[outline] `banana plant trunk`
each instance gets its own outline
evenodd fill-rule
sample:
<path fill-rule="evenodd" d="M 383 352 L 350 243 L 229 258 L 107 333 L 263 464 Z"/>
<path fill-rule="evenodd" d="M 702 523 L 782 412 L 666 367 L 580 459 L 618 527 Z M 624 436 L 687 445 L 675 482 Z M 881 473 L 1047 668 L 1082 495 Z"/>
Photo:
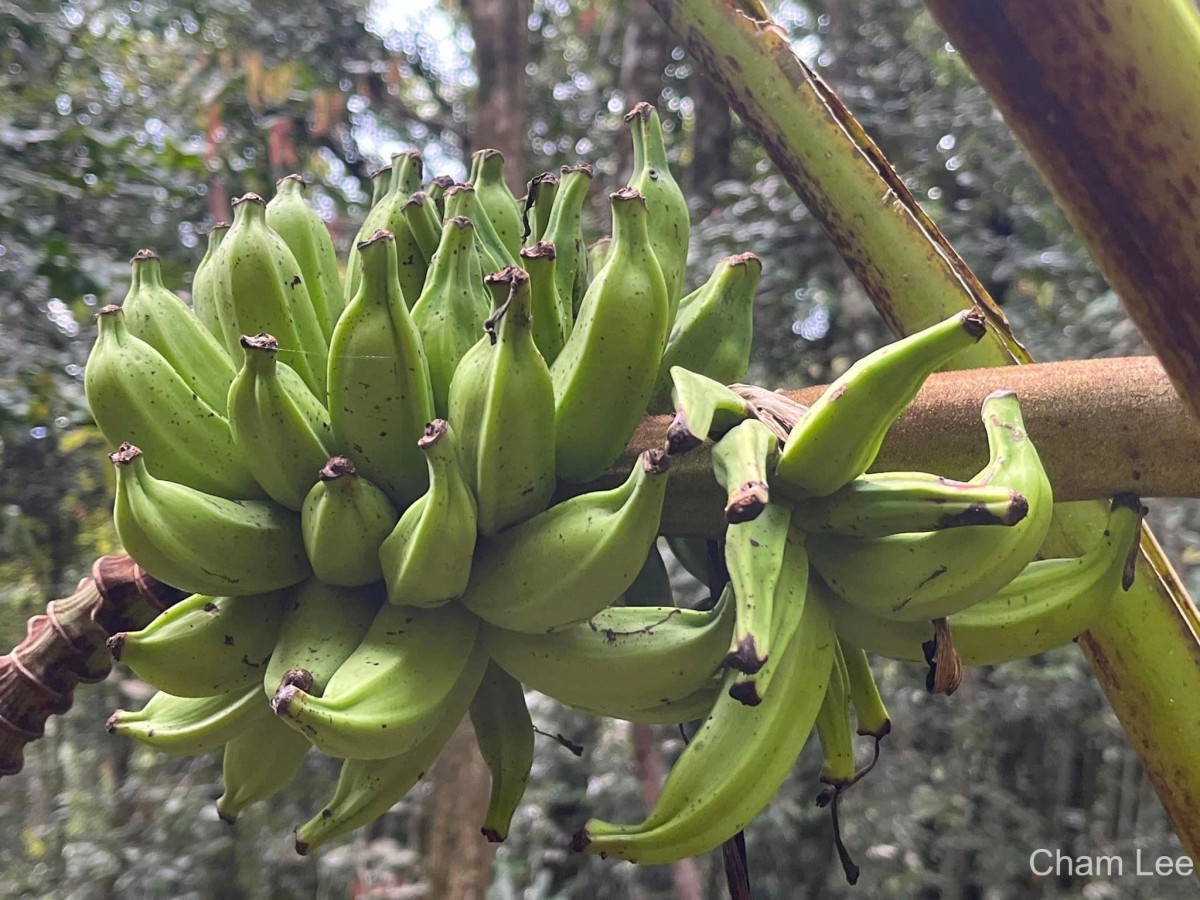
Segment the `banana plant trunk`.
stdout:
<path fill-rule="evenodd" d="M 760 0 L 649 0 L 720 89 L 828 234 L 891 328 L 901 336 L 972 305 L 986 314 L 990 336 L 960 361 L 965 368 L 1031 362 L 986 290 L 916 202 L 891 165 L 828 86 L 793 53 L 783 29 L 771 22 Z M 1068 56 L 1084 31 L 1078 70 L 1066 63 L 1046 71 L 1067 81 L 1096 77 L 1097 59 L 1120 59 L 1122 67 L 1100 75 L 1145 86 L 1144 101 L 1126 116 L 1077 85 L 1075 111 L 1087 106 L 1108 125 L 1100 135 L 1084 134 L 1102 145 L 1132 147 L 1142 140 L 1146 156 L 1168 157 L 1156 163 L 1177 176 L 1137 204 L 1129 194 L 1141 190 L 1142 178 L 1081 179 L 1080 196 L 1112 191 L 1098 214 L 1132 208 L 1145 213 L 1113 229 L 1132 235 L 1146 219 L 1181 241 L 1195 240 L 1195 196 L 1174 167 L 1186 164 L 1161 142 L 1191 142 L 1190 159 L 1195 160 L 1200 53 L 1189 0 L 1068 0 L 1047 5 L 1030 0 L 945 0 L 930 5 L 963 23 L 988 8 L 1012 10 L 1009 18 L 1024 14 L 1029 33 L 1041 28 L 1045 53 Z M 1144 534 L 1135 587 L 1081 640 L 1095 673 L 1140 758 L 1181 839 L 1193 857 L 1200 852 L 1200 722 L 1189 699 L 1200 682 L 1200 615 L 1148 529 Z M 1058 506 L 1046 550 L 1053 555 L 1071 555 L 1104 525 L 1102 503 Z M 1130 285 L 1152 282 L 1158 273 L 1146 260 L 1162 247 L 1147 239 L 1146 254 L 1115 254 L 1090 231 L 1080 229 L 1111 280 L 1120 287 L 1127 269 Z M 1055 122 L 1052 110 L 1013 105 L 1010 121 L 1028 124 L 1076 166 L 1069 122 Z M 1200 277 L 1183 262 L 1170 266 L 1169 287 L 1140 298 L 1165 321 L 1178 298 L 1200 296 Z M 978 45 L 992 48 L 1006 69 L 1020 69 L 981 25 Z M 1159 124 L 1176 103 L 1183 123 Z M 1181 97 L 1162 86 L 1174 76 Z M 1032 125 L 1039 115 L 1054 127 Z M 1122 49 L 1101 56 L 1110 43 Z"/>

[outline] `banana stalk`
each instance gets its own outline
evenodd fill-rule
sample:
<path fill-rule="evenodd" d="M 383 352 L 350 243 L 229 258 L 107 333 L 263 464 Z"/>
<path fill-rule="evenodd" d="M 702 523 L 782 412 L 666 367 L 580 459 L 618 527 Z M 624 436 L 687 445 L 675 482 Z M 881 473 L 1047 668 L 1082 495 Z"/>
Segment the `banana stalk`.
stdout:
<path fill-rule="evenodd" d="M 745 15 L 734 0 L 649 0 L 721 90 L 828 233 L 890 327 L 899 335 L 910 334 L 963 308 L 978 307 L 989 320 L 989 337 L 953 361 L 959 367 L 997 366 L 1032 361 L 983 287 L 914 199 L 890 164 L 826 84 L 792 53 L 783 28 Z M 1200 852 L 1200 819 L 1194 804 L 1200 793 L 1200 761 L 1193 750 L 1200 739 L 1200 721 L 1179 698 L 1189 696 L 1200 677 L 1200 615 L 1148 528 L 1143 532 L 1139 576 L 1122 603 L 1112 605 L 1081 642 L 1116 713 L 1136 749 L 1183 843 L 1194 854 Z M 1107 72 L 1132 73 L 1139 83 L 1139 102 L 1195 122 L 1196 86 L 1171 87 L 1171 79 L 1195 79 L 1195 65 L 1172 69 L 1182 50 L 1194 62 L 1200 43 L 1195 11 L 1182 0 L 1138 5 L 1136 16 L 1114 0 L 1076 0 L 1054 14 L 1057 22 L 1109 22 L 1109 33 L 1081 48 L 1091 66 L 1112 41 L 1126 54 L 1121 65 Z M 1103 528 L 1103 503 L 1058 506 L 1044 552 L 1053 555 L 1078 555 L 1087 536 Z M 994 39 L 985 22 L 1002 20 L 1008 28 L 1028 11 L 1022 1 L 954 4 L 947 0 L 934 4 L 945 20 L 966 22 L 978 13 L 980 33 Z M 1158 279 L 1163 246 L 1150 236 L 1143 245 L 1154 263 L 1116 252 L 1088 229 L 1082 233 L 1117 285 L 1117 274 L 1143 272 Z M 1195 232 L 1195 204 L 1167 202 L 1158 192 L 1136 221 L 1153 221 L 1180 240 Z M 1121 100 L 1089 98 L 1063 107 L 1070 115 L 1047 117 L 1044 106 L 1036 107 L 1050 147 L 1083 106 L 1095 106 L 1099 118 L 1120 107 Z M 1180 296 L 1194 296 L 1200 281 L 1192 264 L 1192 278 L 1176 277 L 1162 283 L 1166 299 L 1154 305 L 1164 317 Z M 1129 139 L 1144 137 L 1140 120 L 1131 109 L 1124 118 L 1106 118 L 1100 144 L 1117 144 L 1110 126 L 1122 127 Z M 1045 29 L 1046 57 L 1058 56 L 1062 27 Z M 1006 59 L 1008 79 L 1027 79 L 1029 68 Z M 1073 69 L 1061 82 L 1094 83 Z M 1105 179 L 1099 191 L 1116 190 L 1125 178 Z M 1142 181 L 1125 182 L 1125 194 L 1143 191 Z M 1036 118 L 1017 105 L 1014 120 Z M 1169 153 L 1164 166 L 1188 164 Z M 1130 208 L 1116 195 L 1110 199 L 1124 211 Z M 1174 190 L 1175 180 L 1165 179 L 1162 190 Z M 1147 101 L 1142 83 L 1154 85 Z M 1087 141 L 1089 155 L 1098 142 Z"/>

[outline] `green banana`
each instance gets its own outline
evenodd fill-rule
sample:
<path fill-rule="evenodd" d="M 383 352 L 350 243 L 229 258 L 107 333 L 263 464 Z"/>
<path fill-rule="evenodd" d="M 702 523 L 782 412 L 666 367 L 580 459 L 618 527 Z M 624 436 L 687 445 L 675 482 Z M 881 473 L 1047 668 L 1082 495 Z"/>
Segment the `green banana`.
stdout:
<path fill-rule="evenodd" d="M 1035 655 L 1074 640 L 1094 622 L 1116 595 L 1118 586 L 1126 590 L 1131 586 L 1143 508 L 1135 495 L 1125 494 L 1115 496 L 1104 533 L 1093 547 L 1079 557 L 1036 560 L 994 595 L 950 617 L 955 650 L 965 665 L 993 665 Z M 866 612 L 839 601 L 823 583 L 813 581 L 833 613 L 839 635 L 870 652 L 895 659 L 920 662 L 927 660 L 922 645 L 933 637 L 934 629 L 928 623 L 899 622 Z"/>
<path fill-rule="evenodd" d="M 886 346 L 860 359 L 827 388 L 792 430 L 779 457 L 776 470 L 778 488 L 796 499 L 831 494 L 867 470 L 877 455 L 887 430 L 916 394 L 927 377 L 951 356 L 980 340 L 986 332 L 984 316 L 973 308 Z"/>
<path fill-rule="evenodd" d="M 874 737 L 877 742 L 891 732 L 891 719 L 880 694 L 865 651 L 839 635 L 839 643 L 846 668 L 849 696 L 855 712 L 858 735 Z"/>
<path fill-rule="evenodd" d="M 490 297 L 479 276 L 480 264 L 477 253 L 475 228 L 471 220 L 463 217 L 454 217 L 446 220 L 442 227 L 440 243 L 422 293 L 412 309 L 412 320 L 419 332 L 428 362 L 435 414 L 444 418 L 448 416 L 448 399 L 452 378 L 461 361 L 481 337 L 491 304 Z"/>
<path fill-rule="evenodd" d="M 261 681 L 264 669 L 272 652 L 282 619 L 284 600 L 281 591 L 258 596 L 218 597 L 196 594 L 167 609 L 140 631 L 119 632 L 107 640 L 112 656 L 159 690 L 178 697 L 202 698 L 239 690 Z"/>
<path fill-rule="evenodd" d="M 669 574 L 656 541 L 651 544 L 645 562 L 635 579 L 625 591 L 620 601 L 620 605 L 629 606 L 674 606 L 674 599 Z"/>
<path fill-rule="evenodd" d="M 412 193 L 402 208 L 405 218 L 419 249 L 427 264 L 426 284 L 429 277 L 428 268 L 431 264 L 441 238 L 442 221 L 436 210 L 436 206 L 424 190 Z"/>
<path fill-rule="evenodd" d="M 451 177 L 447 175 L 440 175 L 431 179 L 427 187 L 427 193 L 430 199 L 434 202 L 436 211 L 440 219 L 444 219 L 444 196 L 447 189 L 455 184 L 455 180 Z"/>
<path fill-rule="evenodd" d="M 113 448 L 128 440 L 145 447 L 153 474 L 219 496 L 232 499 L 265 497 L 235 445 L 226 418 L 202 401 L 159 352 L 128 332 L 121 307 L 110 304 L 96 313 L 99 334 L 86 364 L 84 384 L 90 410 L 104 438 Z"/>
<path fill-rule="evenodd" d="M 730 688 L 730 696 L 747 705 L 759 705 L 765 697 L 779 667 L 770 663 L 771 653 L 778 648 L 786 648 L 800 623 L 807 602 L 809 568 L 804 535 L 791 528 L 786 535 L 782 564 L 769 605 L 770 618 L 766 628 L 756 627 L 754 634 L 755 648 L 764 662 L 756 672 L 745 672 L 736 677 Z M 734 646 L 736 651 L 741 651 L 745 643 L 740 641 Z M 761 611 L 756 610 L 757 616 L 761 618 Z M 751 624 L 756 625 L 755 619 L 751 619 Z M 733 661 L 727 656 L 727 663 Z"/>
<path fill-rule="evenodd" d="M 463 217 L 468 219 L 475 225 L 475 237 L 483 272 L 497 271 L 506 266 L 516 264 L 516 258 L 501 241 L 480 202 L 474 185 L 468 182 L 455 184 L 446 189 L 444 219 Z"/>
<path fill-rule="evenodd" d="M 529 275 L 532 294 L 531 309 L 533 338 L 539 352 L 548 365 L 553 364 L 565 344 L 569 329 L 564 313 L 567 306 L 558 294 L 555 282 L 556 274 L 556 252 L 553 244 L 540 240 L 532 246 L 520 250 L 522 264 Z"/>
<path fill-rule="evenodd" d="M 667 442 L 670 454 L 679 454 L 699 446 L 708 437 L 723 434 L 750 415 L 750 407 L 744 399 L 728 387 L 707 377 L 675 365 L 669 373 L 673 383 L 672 398 L 676 413 L 667 430 Z"/>
<path fill-rule="evenodd" d="M 346 450 L 360 472 L 382 489 L 399 508 L 405 508 L 426 489 L 426 465 L 416 444 L 434 413 L 429 368 L 419 333 L 403 301 L 398 276 L 397 243 L 390 233 L 381 230 L 359 245 L 362 264 L 362 283 L 340 318 L 331 340 L 328 405 L 337 445 Z"/>
<path fill-rule="evenodd" d="M 246 689 L 202 698 L 178 697 L 161 691 L 152 696 L 141 710 L 134 712 L 117 709 L 106 722 L 105 727 L 109 733 L 131 738 L 162 752 L 178 755 L 199 755 L 217 750 L 244 728 L 248 720 L 259 707 L 267 708 L 266 699 L 256 684 Z"/>
<path fill-rule="evenodd" d="M 678 562 L 691 576 L 703 586 L 710 586 L 715 576 L 714 565 L 720 558 L 710 558 L 709 548 L 712 547 L 714 551 L 719 551 L 719 543 L 701 538 L 682 537 L 674 535 L 665 536 L 667 545 Z"/>
<path fill-rule="evenodd" d="M 555 491 L 555 397 L 550 371 L 533 341 L 531 314 L 531 295 L 528 273 L 514 266 L 488 276 L 486 282 L 491 290 L 506 297 L 485 325 L 486 332 L 462 359 L 450 385 L 448 403 L 449 419 L 457 424 L 464 473 L 477 502 L 477 524 L 480 532 L 489 537 L 544 510 Z"/>
<path fill-rule="evenodd" d="M 347 759 L 381 759 L 410 751 L 436 727 L 442 707 L 470 662 L 477 635 L 478 621 L 455 603 L 432 609 L 419 609 L 387 603 L 379 610 L 360 646 L 336 669 L 319 697 L 306 691 L 300 678 L 286 678 L 271 701 L 273 710 L 293 728 L 301 732 L 323 753 Z"/>
<path fill-rule="evenodd" d="M 493 663 L 489 662 L 469 710 L 477 744 L 491 774 L 490 798 L 481 832 L 490 843 L 501 842 L 507 837 L 512 818 L 524 794 L 531 772 L 534 750 L 534 731 L 521 683 Z"/>
<path fill-rule="evenodd" d="M 215 804 L 220 820 L 233 823 L 244 808 L 275 795 L 294 779 L 311 747 L 305 737 L 289 728 L 272 714 L 268 705 L 263 701 L 247 727 L 226 744 L 223 759 L 223 775 L 224 791 Z"/>
<path fill-rule="evenodd" d="M 217 310 L 217 289 L 213 261 L 230 226 L 229 222 L 222 221 L 213 224 L 208 233 L 205 253 L 195 270 L 191 288 L 191 300 L 194 313 L 204 327 L 224 350 L 224 336 Z"/>
<path fill-rule="evenodd" d="M 305 498 L 301 512 L 302 534 L 307 555 L 317 579 L 332 585 L 361 586 L 380 580 L 383 576 L 379 555 L 380 546 L 396 525 L 399 518 L 396 508 L 384 492 L 358 473 L 353 463 L 345 456 L 333 456 L 319 472 L 319 479 Z"/>
<path fill-rule="evenodd" d="M 510 630 L 537 633 L 561 629 L 591 617 L 610 604 L 634 581 L 657 534 L 670 464 L 661 450 L 644 451 L 625 482 L 616 488 L 575 496 L 489 539 L 481 540 L 462 602 L 484 621 Z"/>
<path fill-rule="evenodd" d="M 240 359 L 240 336 L 261 333 L 273 334 L 280 343 L 280 360 L 290 365 L 318 397 L 325 394 L 327 341 L 307 286 L 306 275 L 289 246 L 267 223 L 266 202 L 256 194 L 249 193 L 234 201 L 234 221 L 212 263 L 217 286 L 218 312 L 227 351 L 231 359 Z"/>
<path fill-rule="evenodd" d="M 529 183 L 523 214 L 523 239 L 527 245 L 531 246 L 543 240 L 559 187 L 559 177 L 550 172 L 543 172 L 533 178 Z"/>
<path fill-rule="evenodd" d="M 790 643 L 767 664 L 778 667 L 778 689 L 769 693 L 760 706 L 746 706 L 722 692 L 704 722 L 673 767 L 664 784 L 656 805 L 644 823 L 622 826 L 591 819 L 572 842 L 573 849 L 649 864 L 664 864 L 712 850 L 744 828 L 765 807 L 788 774 L 813 727 L 830 678 L 835 640 L 828 611 L 819 601 L 806 603 L 802 620 Z M 724 683 L 727 687 L 739 673 L 727 672 Z"/>
<path fill-rule="evenodd" d="M 712 467 L 717 480 L 727 491 L 727 500 L 724 511 L 726 521 L 731 525 L 750 521 L 757 517 L 769 502 L 768 472 L 778 452 L 778 443 L 774 434 L 757 419 L 747 419 L 732 428 L 716 442 L 712 450 Z"/>
<path fill-rule="evenodd" d="M 611 249 L 611 236 L 605 236 L 600 238 L 586 248 L 586 254 L 589 272 L 598 272 L 604 265 L 607 261 L 609 253 Z"/>
<path fill-rule="evenodd" d="M 720 668 L 733 631 L 734 602 L 728 590 L 712 610 L 703 611 L 664 606 L 621 606 L 601 610 L 587 621 L 551 634 L 518 633 L 485 625 L 480 637 L 493 660 L 521 683 L 572 706 L 591 710 L 608 706 L 637 709 L 684 698 L 706 687 Z"/>
<path fill-rule="evenodd" d="M 995 593 L 1022 571 L 1041 547 L 1053 515 L 1053 493 L 1033 444 L 1024 428 L 1016 395 L 1010 391 L 995 391 L 983 401 L 982 418 L 988 438 L 990 457 L 988 465 L 970 480 L 976 484 L 999 483 L 1020 492 L 1028 502 L 1028 514 L 1015 525 L 1002 528 L 974 525 L 926 533 L 905 533 L 876 538 L 852 538 L 818 534 L 810 536 L 809 548 L 813 564 L 826 582 L 844 601 L 870 612 L 903 621 L 925 621 L 953 614 Z"/>
<path fill-rule="evenodd" d="M 522 230 L 520 211 L 518 205 L 505 180 L 503 155 L 495 149 L 482 149 L 472 154 L 472 163 L 468 181 L 474 186 L 478 202 L 500 243 L 514 260 L 520 250 Z"/>
<path fill-rule="evenodd" d="M 670 309 L 669 320 L 673 322 L 682 293 L 690 233 L 690 218 L 686 200 L 669 167 L 659 115 L 650 103 L 638 102 L 625 114 L 625 121 L 630 127 L 633 143 L 633 171 L 628 185 L 645 196 L 649 212 L 649 232 L 654 255 L 660 265 L 666 285 Z"/>
<path fill-rule="evenodd" d="M 360 644 L 384 599 L 379 586 L 347 587 L 328 585 L 313 578 L 285 592 L 279 630 L 263 679 L 263 688 L 269 698 L 294 670 L 302 669 L 308 673 L 305 690 L 320 695 L 331 676 Z"/>
<path fill-rule="evenodd" d="M 781 595 L 777 598 L 777 590 L 785 563 L 785 552 L 792 543 L 798 547 L 789 563 L 795 566 L 803 555 L 803 540 L 788 535 L 792 512 L 788 504 L 766 504 L 760 516 L 753 520 L 728 526 L 726 530 L 725 560 L 735 598 L 738 619 L 724 664 L 740 671 L 752 674 L 758 672 L 769 657 L 774 638 L 772 626 L 775 601 L 787 599 Z M 794 580 L 795 574 L 790 572 L 788 581 Z M 798 599 L 803 603 L 803 592 Z"/>
<path fill-rule="evenodd" d="M 317 319 L 327 343 L 344 305 L 343 293 L 335 250 L 329 230 L 324 221 L 304 200 L 305 182 L 301 175 L 291 174 L 277 182 L 275 195 L 266 207 L 266 222 L 286 243 L 298 262 Z"/>
<path fill-rule="evenodd" d="M 309 575 L 312 570 L 305 556 L 299 518 L 269 501 L 236 501 L 210 495 L 181 484 L 158 479 L 149 472 L 138 448 L 126 443 L 109 457 L 118 470 L 113 520 L 125 550 L 152 576 L 181 590 L 196 593 L 239 595 L 258 594 L 295 584 Z"/>
<path fill-rule="evenodd" d="M 762 262 L 754 253 L 743 253 L 720 260 L 706 283 L 681 301 L 663 355 L 649 405 L 651 414 L 671 411 L 672 367 L 678 365 L 725 384 L 743 381 L 748 371 L 753 331 L 754 296 L 761 276 Z"/>
<path fill-rule="evenodd" d="M 226 395 L 235 370 L 222 344 L 213 337 L 187 305 L 162 283 L 160 259 L 153 250 L 139 250 L 131 260 L 132 272 L 130 289 L 122 303 L 123 317 L 128 332 L 156 349 L 202 401 L 222 416 L 226 415 Z"/>
<path fill-rule="evenodd" d="M 834 660 L 827 689 L 815 722 L 823 753 L 823 763 L 819 778 L 821 782 L 840 790 L 853 782 L 857 773 L 853 737 L 852 710 L 848 672 L 839 641 L 834 641 Z"/>
<path fill-rule="evenodd" d="M 595 478 L 618 458 L 643 415 L 665 342 L 669 320 L 665 286 L 647 234 L 647 207 L 641 193 L 623 188 L 611 195 L 614 224 L 614 241 L 610 261 L 589 285 L 575 324 L 562 351 L 551 368 L 556 398 L 555 429 L 558 476 L 568 481 L 581 482 Z"/>
<path fill-rule="evenodd" d="M 825 533 L 860 538 L 880 537 L 907 532 L 925 532 L 969 525 L 1015 525 L 1028 514 L 1028 501 L 1023 495 L 1004 484 L 961 482 L 920 472 L 888 472 L 860 476 L 832 494 L 795 503 L 796 521 L 809 533 Z"/>
<path fill-rule="evenodd" d="M 476 693 L 487 665 L 487 655 L 477 646 L 472 652 L 462 674 L 438 709 L 428 735 L 406 752 L 388 758 L 373 760 L 347 759 L 343 764 L 334 795 L 320 812 L 296 830 L 296 851 L 303 856 L 332 840 L 374 820 L 396 804 L 425 774 L 454 732 Z"/>
<path fill-rule="evenodd" d="M 277 361 L 278 343 L 270 334 L 240 338 L 246 360 L 228 390 L 229 425 L 235 446 L 249 464 L 254 477 L 272 499 L 291 510 L 299 511 L 321 468 L 332 454 L 333 436 L 328 413 L 322 403 L 290 367 Z"/>
<path fill-rule="evenodd" d="M 395 275 L 398 293 L 407 307 L 411 308 L 420 294 L 427 272 L 427 263 L 409 226 L 403 209 L 411 195 L 421 188 L 423 161 L 420 153 L 412 149 L 402 153 L 393 154 L 388 189 L 368 213 L 350 249 L 344 282 L 344 295 L 347 307 L 359 293 L 363 272 L 363 265 L 360 259 L 361 245 L 370 240 L 381 230 L 391 234 L 395 243 L 398 261 Z"/>
<path fill-rule="evenodd" d="M 719 694 L 723 692 L 721 679 L 714 679 L 708 684 L 679 700 L 663 701 L 644 707 L 632 707 L 621 703 L 618 697 L 606 697 L 603 703 L 590 707 L 574 706 L 578 710 L 592 715 L 637 723 L 654 724 L 679 724 L 701 720 L 710 712 Z"/>
<path fill-rule="evenodd" d="M 392 165 L 389 163 L 370 173 L 370 180 L 372 193 L 370 203 L 370 207 L 374 208 L 388 191 L 391 175 Z"/>
<path fill-rule="evenodd" d="M 564 300 L 564 319 L 569 333 L 579 312 L 588 283 L 588 262 L 581 221 L 584 204 L 594 175 L 593 169 L 589 164 L 562 166 L 561 175 L 548 220 L 539 238 L 554 245 L 556 252 L 556 286 L 559 297 Z"/>
<path fill-rule="evenodd" d="M 477 537 L 475 500 L 463 474 L 457 440 L 446 420 L 437 419 L 427 425 L 419 446 L 425 454 L 429 470 L 429 490 L 404 511 L 395 527 L 380 545 L 379 557 L 391 602 L 416 607 L 438 606 L 461 595 L 466 589 Z"/>

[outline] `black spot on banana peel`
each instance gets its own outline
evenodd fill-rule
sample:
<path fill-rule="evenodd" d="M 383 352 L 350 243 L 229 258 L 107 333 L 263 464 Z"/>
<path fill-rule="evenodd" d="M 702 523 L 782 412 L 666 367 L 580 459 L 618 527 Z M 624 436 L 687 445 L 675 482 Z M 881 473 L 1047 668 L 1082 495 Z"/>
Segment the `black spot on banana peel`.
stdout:
<path fill-rule="evenodd" d="M 580 829 L 572 838 L 570 844 L 570 849 L 577 852 L 582 852 L 591 842 L 591 838 L 587 833 L 586 829 Z"/>
<path fill-rule="evenodd" d="M 1133 541 L 1123 570 L 1121 586 L 1124 591 L 1128 591 L 1134 583 L 1136 564 L 1140 551 L 1142 522 L 1138 524 L 1138 532 Z M 1149 509 L 1142 505 L 1139 496 L 1130 492 L 1124 492 L 1114 496 L 1112 502 L 1112 508 L 1128 508 L 1138 511 L 1143 520 Z"/>
<path fill-rule="evenodd" d="M 756 647 L 753 635 L 746 635 L 739 643 L 736 651 L 729 653 L 723 661 L 723 666 L 748 674 L 756 674 L 767 661 L 767 657 L 760 656 Z"/>
<path fill-rule="evenodd" d="M 996 525 L 1009 526 L 1014 525 L 1025 518 L 1029 510 L 1028 500 L 1019 492 L 1013 491 L 1011 501 L 1001 514 L 993 513 L 984 502 L 972 504 L 958 513 L 948 514 L 938 519 L 935 525 L 935 530 L 974 525 Z"/>

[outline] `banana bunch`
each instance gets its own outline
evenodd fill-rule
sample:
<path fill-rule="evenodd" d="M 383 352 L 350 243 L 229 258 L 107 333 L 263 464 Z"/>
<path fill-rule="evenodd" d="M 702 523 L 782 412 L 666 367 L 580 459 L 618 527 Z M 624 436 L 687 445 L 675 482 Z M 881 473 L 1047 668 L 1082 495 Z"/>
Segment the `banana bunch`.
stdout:
<path fill-rule="evenodd" d="M 193 282 L 191 308 L 164 285 L 155 253 L 139 251 L 125 303 L 102 308 L 85 378 L 88 400 L 116 467 L 115 525 L 128 552 L 152 575 L 194 595 L 137 632 L 113 636 L 111 652 L 159 691 L 140 711 L 116 711 L 107 728 L 170 754 L 223 752 L 223 820 L 283 789 L 312 749 L 343 761 L 334 796 L 296 831 L 296 850 L 305 854 L 379 817 L 414 786 L 467 715 L 494 781 L 480 829 L 489 840 L 504 840 L 531 774 L 534 730 L 524 692 L 535 689 L 588 713 L 642 723 L 702 722 L 646 821 L 632 826 L 588 821 L 575 848 L 655 864 L 706 851 L 735 835 L 769 802 L 813 730 L 822 742 L 829 805 L 871 768 L 858 764 L 853 732 L 881 740 L 891 727 L 865 653 L 929 662 L 948 691 L 961 664 L 988 664 L 1037 652 L 1077 636 L 1124 582 L 1142 511 L 1135 497 L 1116 498 L 1108 532 L 1077 560 L 1038 560 L 1054 497 L 1011 393 L 996 393 L 982 404 L 989 462 L 963 483 L 928 473 L 869 473 L 884 434 L 929 374 L 985 333 L 979 313 L 958 315 L 863 358 L 787 429 L 729 384 L 746 377 L 761 260 L 747 252 L 720 261 L 705 281 L 685 295 L 689 208 L 671 173 L 657 110 L 642 102 L 626 116 L 634 148 L 630 185 L 610 194 L 611 236 L 588 246 L 582 220 L 593 169 L 581 163 L 535 177 L 523 202 L 512 197 L 496 150 L 475 153 L 468 181 L 425 177 L 419 152 L 398 153 L 374 180 L 374 201 L 341 272 L 329 232 L 290 175 L 269 203 L 250 193 L 235 202 L 232 224 L 214 228 Z M 672 458 L 712 439 L 713 473 L 726 494 L 726 534 L 716 550 L 673 536 L 671 550 L 712 589 L 704 609 L 677 605 L 657 546 Z M 646 411 L 675 413 L 661 447 L 642 452 L 627 473 L 610 472 Z M 579 491 L 605 474 L 602 489 Z"/>

